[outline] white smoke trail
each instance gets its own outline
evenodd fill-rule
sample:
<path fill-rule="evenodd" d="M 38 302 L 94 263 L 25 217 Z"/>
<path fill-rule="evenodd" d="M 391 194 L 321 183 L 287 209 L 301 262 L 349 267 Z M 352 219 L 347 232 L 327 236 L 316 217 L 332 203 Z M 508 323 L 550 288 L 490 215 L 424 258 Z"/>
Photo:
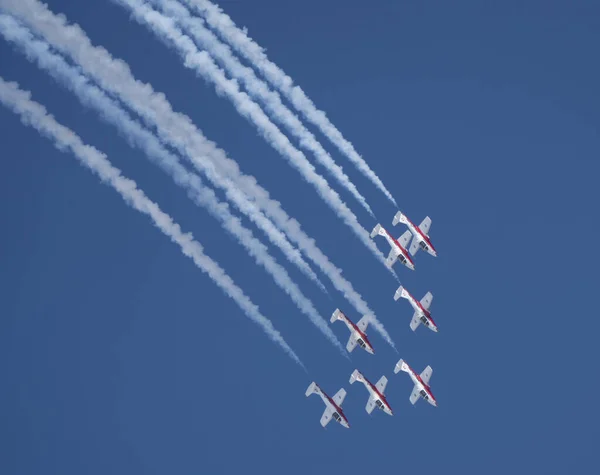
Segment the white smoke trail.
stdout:
<path fill-rule="evenodd" d="M 197 267 L 208 275 L 225 294 L 237 303 L 244 313 L 264 330 L 266 334 L 286 352 L 295 362 L 304 367 L 299 358 L 269 320 L 260 311 L 220 266 L 203 252 L 201 244 L 194 239 L 191 233 L 184 233 L 178 225 L 139 189 L 134 181 L 123 176 L 120 170 L 114 167 L 103 154 L 93 147 L 83 143 L 75 133 L 60 124 L 48 113 L 44 107 L 30 99 L 30 93 L 20 89 L 17 83 L 7 82 L 0 76 L 0 102 L 20 116 L 22 122 L 32 127 L 51 140 L 59 150 L 69 149 L 81 163 L 97 175 L 103 183 L 107 184 L 117 191 L 128 205 L 146 215 L 152 220 L 154 225 L 180 247 L 183 254 L 191 258 Z"/>
<path fill-rule="evenodd" d="M 223 189 L 230 200 L 237 204 L 241 193 L 245 193 L 280 228 L 331 281 L 335 288 L 342 293 L 360 314 L 374 314 L 362 297 L 343 276 L 341 270 L 335 266 L 319 248 L 314 240 L 305 233 L 298 222 L 287 215 L 278 202 L 270 198 L 269 193 L 258 184 L 254 177 L 243 175 L 236 162 L 227 157 L 226 153 L 212 142 L 208 141 L 194 125 L 189 117 L 175 112 L 164 95 L 153 90 L 152 85 L 135 80 L 126 62 L 115 59 L 103 48 L 93 46 L 84 31 L 76 25 L 68 25 L 64 15 L 54 15 L 47 7 L 36 0 L 0 0 L 0 4 L 17 14 L 56 48 L 71 57 L 106 90 L 114 94 L 143 118 L 150 127 L 155 127 L 159 136 L 182 152 L 196 168 L 204 173 L 215 186 Z M 389 344 L 393 346 L 392 340 L 382 324 L 375 319 L 374 326 Z M 256 220 L 251 208 L 240 207 L 241 211 L 248 215 L 251 220 Z"/>
<path fill-rule="evenodd" d="M 270 256 L 267 250 L 229 211 L 227 205 L 217 201 L 213 192 L 202 186 L 197 175 L 191 174 L 179 163 L 177 158 L 168 152 L 153 135 L 138 124 L 100 89 L 88 83 L 87 79 L 70 66 L 59 56 L 50 52 L 46 43 L 33 39 L 30 32 L 21 26 L 9 16 L 0 14 L 0 34 L 23 49 L 28 58 L 72 91 L 84 105 L 95 108 L 104 120 L 116 126 L 126 137 L 130 145 L 139 147 L 154 161 L 172 176 L 176 182 L 187 189 L 189 195 L 198 205 L 205 206 L 248 251 L 258 264 L 264 267 L 273 278 L 275 282 L 292 300 L 296 305 L 341 353 L 345 357 L 345 351 L 326 322 L 319 314 L 310 300 L 306 298 L 284 269 Z"/>
<path fill-rule="evenodd" d="M 192 37 L 199 47 L 208 51 L 231 76 L 241 81 L 253 98 L 261 101 L 272 118 L 285 127 L 300 143 L 307 150 L 314 154 L 320 164 L 324 166 L 339 183 L 350 192 L 369 213 L 374 217 L 373 213 L 366 200 L 359 192 L 356 187 L 309 130 L 302 123 L 297 116 L 284 105 L 278 93 L 270 90 L 267 84 L 256 76 L 252 69 L 243 65 L 231 51 L 230 47 L 220 41 L 210 30 L 205 27 L 202 19 L 191 16 L 187 8 L 175 0 L 150 0 L 155 4 L 167 15 L 175 19 L 181 28 Z"/>
<path fill-rule="evenodd" d="M 263 49 L 248 36 L 245 30 L 238 28 L 228 15 L 223 12 L 219 7 L 206 0 L 181 0 L 204 17 L 210 26 L 226 41 L 245 58 L 255 66 L 272 85 L 280 90 L 284 95 L 305 118 L 319 129 L 382 193 L 396 206 L 396 202 L 381 180 L 358 153 L 353 146 L 332 123 L 323 111 L 319 110 L 299 86 L 295 86 L 292 79 L 280 68 L 276 64 L 269 60 Z"/>
<path fill-rule="evenodd" d="M 18 16 L 59 49 L 69 55 L 106 90 L 114 89 L 111 84 L 123 85 L 129 97 L 133 97 L 134 102 L 123 99 L 133 110 L 135 104 L 146 106 L 145 111 L 152 109 L 149 116 L 142 114 L 150 127 L 157 126 L 159 135 L 163 141 L 172 142 L 181 153 L 192 161 L 205 165 L 197 167 L 214 183 L 214 167 L 208 167 L 202 157 L 210 152 L 210 147 L 195 147 L 191 152 L 184 142 L 189 140 L 189 136 L 181 126 L 167 120 L 159 121 L 165 115 L 156 111 L 146 102 L 148 89 L 153 93 L 151 86 L 137 82 L 130 87 L 127 80 L 132 77 L 127 64 L 112 59 L 107 51 L 101 48 L 94 48 L 84 32 L 77 26 L 67 26 L 64 16 L 58 16 L 49 11 L 47 7 L 36 0 L 0 0 L 0 5 L 12 14 Z M 320 280 L 282 232 L 266 217 L 257 209 L 255 204 L 248 200 L 244 193 L 234 186 L 230 186 L 226 191 L 228 199 L 263 231 L 273 245 L 277 246 L 289 261 L 295 265 L 323 291 L 327 292 Z M 157 94 L 154 102 L 164 102 L 164 96 Z"/>
<path fill-rule="evenodd" d="M 218 93 L 227 96 L 241 115 L 251 121 L 269 144 L 279 152 L 292 166 L 298 170 L 305 180 L 314 186 L 321 197 L 332 209 L 352 230 L 355 234 L 380 262 L 385 265 L 385 260 L 365 230 L 358 222 L 357 218 L 323 177 L 318 174 L 302 152 L 295 148 L 288 139 L 248 95 L 240 91 L 236 81 L 227 79 L 224 73 L 204 51 L 200 52 L 190 38 L 182 33 L 172 20 L 159 13 L 142 0 L 111 0 L 115 3 L 128 9 L 136 21 L 145 25 L 162 40 L 177 51 L 182 56 L 185 66 L 193 70 L 206 81 L 214 85 Z"/>

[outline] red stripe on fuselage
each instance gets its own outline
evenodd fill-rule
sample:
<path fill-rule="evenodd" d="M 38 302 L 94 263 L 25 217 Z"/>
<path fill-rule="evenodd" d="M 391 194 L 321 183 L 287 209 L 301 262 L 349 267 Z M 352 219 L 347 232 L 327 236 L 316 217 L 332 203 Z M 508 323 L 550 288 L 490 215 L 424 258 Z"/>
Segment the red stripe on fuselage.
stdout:
<path fill-rule="evenodd" d="M 414 262 L 413 261 L 408 253 L 408 251 L 403 247 L 399 243 L 385 228 L 383 228 L 390 238 L 401 251 L 401 252 L 406 259 L 414 266 Z"/>
<path fill-rule="evenodd" d="M 383 394 L 379 392 L 375 385 L 372 384 L 367 378 L 363 376 L 363 377 L 367 383 L 368 383 L 371 388 L 378 396 L 387 407 L 390 411 L 392 411 L 391 407 L 387 401 L 387 400 Z"/>
<path fill-rule="evenodd" d="M 356 324 L 349 319 L 344 313 L 340 311 L 340 312 L 345 318 L 356 332 L 360 335 L 363 340 L 370 348 L 370 349 L 374 351 L 374 350 L 370 342 L 365 333 L 364 333 L 358 328 Z"/>
<path fill-rule="evenodd" d="M 425 309 L 420 302 L 421 301 L 418 301 L 413 298 L 413 299 L 417 304 L 418 306 L 427 318 L 437 327 L 437 326 L 433 319 L 429 310 Z"/>
<path fill-rule="evenodd" d="M 407 364 L 408 367 L 411 372 L 416 378 L 423 386 L 424 389 L 433 400 L 436 401 L 436 400 L 430 389 L 429 385 L 425 383 L 422 379 L 419 374 L 418 374 Z"/>
<path fill-rule="evenodd" d="M 427 319 L 429 319 L 437 328 L 437 324 L 436 324 L 431 316 L 431 314 L 428 310 L 423 307 L 419 300 L 417 300 L 405 289 L 410 298 L 418 307 L 423 313 Z"/>
<path fill-rule="evenodd" d="M 345 415 L 342 410 L 327 394 L 317 385 L 317 386 L 322 393 L 326 398 L 333 406 L 338 414 L 343 418 L 345 422 L 349 424 L 349 423 Z"/>
<path fill-rule="evenodd" d="M 433 251 L 437 253 L 435 249 L 428 236 L 423 233 L 421 229 L 417 226 L 416 227 L 409 218 L 405 215 L 404 215 L 406 220 L 407 220 L 414 229 L 421 237 L 431 248 Z"/>

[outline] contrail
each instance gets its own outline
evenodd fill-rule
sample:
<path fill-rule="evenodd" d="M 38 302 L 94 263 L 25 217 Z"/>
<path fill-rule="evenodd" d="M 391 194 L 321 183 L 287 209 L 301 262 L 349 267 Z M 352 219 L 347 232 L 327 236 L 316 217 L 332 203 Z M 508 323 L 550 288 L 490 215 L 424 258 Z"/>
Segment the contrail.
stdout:
<path fill-rule="evenodd" d="M 140 23 L 145 25 L 162 40 L 179 52 L 183 59 L 185 66 L 192 69 L 207 82 L 213 83 L 218 94 L 222 94 L 228 97 L 241 115 L 251 121 L 271 146 L 277 150 L 307 181 L 314 186 L 321 197 L 332 209 L 352 230 L 355 234 L 380 262 L 385 265 L 385 260 L 365 230 L 358 222 L 357 218 L 323 177 L 318 174 L 302 152 L 295 148 L 288 139 L 248 95 L 240 91 L 236 81 L 227 79 L 223 71 L 219 68 L 205 51 L 200 52 L 190 38 L 182 33 L 172 20 L 159 13 L 141 0 L 112 0 L 113 2 L 130 10 L 134 19 Z"/>
<path fill-rule="evenodd" d="M 188 9 L 177 1 L 173 0 L 150 0 L 155 4 L 167 15 L 175 19 L 181 28 L 192 37 L 199 47 L 208 51 L 231 76 L 240 80 L 253 98 L 259 100 L 264 104 L 267 111 L 275 120 L 286 128 L 299 142 L 304 148 L 314 154 L 320 164 L 324 166 L 339 183 L 352 194 L 357 201 L 374 217 L 373 213 L 366 200 L 359 192 L 356 187 L 314 136 L 303 124 L 297 116 L 284 105 L 278 93 L 270 90 L 267 84 L 256 76 L 252 69 L 243 65 L 235 56 L 227 45 L 223 43 L 208 29 L 204 25 L 202 19 L 192 17 Z"/>
<path fill-rule="evenodd" d="M 32 28 L 45 37 L 56 48 L 72 57 L 101 87 L 120 96 L 123 102 L 142 116 L 149 128 L 156 127 L 158 134 L 163 141 L 171 143 L 185 157 L 194 162 L 198 162 L 197 168 L 204 173 L 212 183 L 222 187 L 215 182 L 215 169 L 207 165 L 203 156 L 211 152 L 210 148 L 199 146 L 195 143 L 193 149 L 189 146 L 190 136 L 185 129 L 186 124 L 175 124 L 170 120 L 162 120 L 166 115 L 147 102 L 166 102 L 162 95 L 154 94 L 150 85 L 143 84 L 133 79 L 127 65 L 121 61 L 114 60 L 106 50 L 94 47 L 87 36 L 77 25 L 67 26 L 65 17 L 54 15 L 47 7 L 36 0 L 0 0 L 0 5 L 29 24 Z M 295 265 L 308 277 L 319 286 L 322 291 L 327 292 L 320 280 L 285 236 L 269 218 L 265 217 L 247 197 L 236 187 L 232 185 L 226 191 L 228 199 L 263 231 L 273 245 L 278 246 L 288 260 Z M 174 114 L 167 101 L 167 112 Z M 147 90 L 156 96 L 148 98 Z M 190 118 L 184 118 L 191 123 Z"/>
<path fill-rule="evenodd" d="M 297 363 L 304 368 L 302 362 L 269 320 L 235 283 L 227 273 L 213 260 L 205 254 L 201 245 L 190 233 L 184 233 L 171 217 L 165 213 L 139 189 L 134 181 L 123 176 L 120 170 L 114 167 L 104 155 L 95 148 L 85 144 L 74 132 L 58 123 L 46 110 L 43 106 L 32 100 L 29 92 L 21 90 L 16 82 L 7 82 L 0 76 L 0 102 L 19 116 L 23 124 L 30 126 L 53 141 L 54 146 L 61 151 L 70 150 L 80 162 L 98 176 L 103 183 L 107 184 L 117 191 L 128 205 L 149 217 L 155 226 L 180 247 L 183 254 L 191 258 L 196 266 L 210 277 L 221 290 L 237 304 L 248 317 L 262 328 L 272 341 L 276 343 Z"/>
<path fill-rule="evenodd" d="M 154 91 L 151 85 L 135 79 L 126 63 L 113 58 L 104 48 L 93 46 L 84 31 L 78 25 L 68 25 L 63 15 L 54 15 L 47 7 L 36 0 L 2 0 L 0 4 L 10 5 L 11 13 L 16 13 L 33 28 L 50 42 L 53 47 L 72 57 L 79 65 L 105 89 L 114 94 L 143 118 L 150 127 L 155 127 L 160 137 L 172 144 L 191 160 L 195 168 L 204 173 L 215 186 L 223 189 L 230 200 L 237 204 L 240 193 L 247 195 L 300 249 L 329 278 L 336 289 L 343 294 L 359 314 L 375 314 L 348 280 L 343 277 L 342 273 L 319 248 L 314 240 L 305 233 L 298 222 L 289 216 L 277 201 L 271 199 L 268 192 L 257 183 L 255 177 L 243 175 L 236 162 L 227 157 L 226 153 L 212 142 L 207 140 L 186 115 L 174 112 L 171 105 L 163 94 Z M 373 326 L 392 347 L 393 342 L 381 323 L 375 320 Z M 254 221 L 256 216 L 248 209 L 241 207 L 241 211 Z"/>
<path fill-rule="evenodd" d="M 228 210 L 228 206 L 217 201 L 213 192 L 202 186 L 197 175 L 190 174 L 179 162 L 177 158 L 164 149 L 156 137 L 130 118 L 126 112 L 122 109 L 101 90 L 90 84 L 85 77 L 78 73 L 76 69 L 70 66 L 59 56 L 49 51 L 48 45 L 44 42 L 34 39 L 29 31 L 22 27 L 11 17 L 0 14 L 0 33 L 7 39 L 23 49 L 29 60 L 34 61 L 43 69 L 73 92 L 85 106 L 92 107 L 99 111 L 102 118 L 117 127 L 126 137 L 130 145 L 140 148 L 156 163 L 169 173 L 177 183 L 183 186 L 188 185 L 188 194 L 198 205 L 205 206 L 213 215 L 221 220 L 224 228 L 237 237 L 239 242 L 246 248 L 255 261 L 266 269 L 277 284 L 320 331 L 336 346 L 343 356 L 347 356 L 345 351 L 326 322 L 319 314 L 310 300 L 306 298 L 284 269 L 268 253 L 265 247 L 252 234 L 249 230 L 243 228 L 238 220 Z"/>
<path fill-rule="evenodd" d="M 396 202 L 381 180 L 358 153 L 353 146 L 332 123 L 323 111 L 319 110 L 299 86 L 295 86 L 292 79 L 280 68 L 276 64 L 269 60 L 263 49 L 248 36 L 245 30 L 238 28 L 228 15 L 223 12 L 219 7 L 207 0 L 182 0 L 191 8 L 203 16 L 211 27 L 220 34 L 223 39 L 259 70 L 268 81 L 281 92 L 306 119 L 317 127 L 382 193 L 396 206 Z"/>

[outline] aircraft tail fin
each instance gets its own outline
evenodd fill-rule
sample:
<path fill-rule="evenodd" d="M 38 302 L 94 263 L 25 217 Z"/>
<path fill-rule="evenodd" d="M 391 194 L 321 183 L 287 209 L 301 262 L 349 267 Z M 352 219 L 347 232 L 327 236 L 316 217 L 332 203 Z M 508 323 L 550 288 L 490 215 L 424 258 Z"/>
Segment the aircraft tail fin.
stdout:
<path fill-rule="evenodd" d="M 320 390 L 318 386 L 315 382 L 312 382 L 307 389 L 305 393 L 306 398 L 307 397 L 313 394 L 320 394 Z"/>
<path fill-rule="evenodd" d="M 384 232 L 382 226 L 378 223 L 373 229 L 370 235 L 371 238 L 373 238 L 377 235 L 384 235 Z"/>
<path fill-rule="evenodd" d="M 394 369 L 394 373 L 397 374 L 399 371 L 410 372 L 410 370 L 409 366 L 405 363 L 403 359 L 400 359 L 396 365 Z"/>
<path fill-rule="evenodd" d="M 394 295 L 394 300 L 396 301 L 400 298 L 408 298 L 409 296 L 408 292 L 404 289 L 402 285 L 396 290 L 396 291 Z"/>
<path fill-rule="evenodd" d="M 356 381 L 362 381 L 362 375 L 356 368 L 351 375 L 350 380 L 350 384 L 352 384 Z"/>
<path fill-rule="evenodd" d="M 406 218 L 402 212 L 400 211 L 398 211 L 394 217 L 392 223 L 394 226 L 398 224 L 399 222 L 405 224 L 407 223 Z"/>
<path fill-rule="evenodd" d="M 345 315 L 338 309 L 336 309 L 333 313 L 330 319 L 330 322 L 333 323 L 338 320 L 340 320 L 344 321 L 345 319 Z"/>

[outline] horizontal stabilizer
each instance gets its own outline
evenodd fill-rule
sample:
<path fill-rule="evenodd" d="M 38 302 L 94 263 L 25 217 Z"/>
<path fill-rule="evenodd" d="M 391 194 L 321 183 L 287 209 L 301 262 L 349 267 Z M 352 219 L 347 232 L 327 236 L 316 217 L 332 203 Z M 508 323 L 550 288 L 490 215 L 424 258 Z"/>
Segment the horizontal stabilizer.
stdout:
<path fill-rule="evenodd" d="M 400 222 L 404 224 L 406 224 L 407 223 L 406 218 L 403 214 L 402 212 L 398 211 L 394 217 L 392 223 L 394 226 L 396 225 Z"/>
<path fill-rule="evenodd" d="M 320 390 L 318 386 L 315 382 L 312 382 L 307 389 L 305 394 L 307 397 L 313 394 L 320 394 Z"/>
<path fill-rule="evenodd" d="M 330 322 L 333 323 L 338 320 L 344 320 L 345 315 L 338 309 L 336 309 L 333 313 L 331 317 Z"/>
<path fill-rule="evenodd" d="M 400 359 L 396 365 L 394 370 L 395 371 L 393 372 L 397 374 L 399 371 L 410 372 L 410 370 L 409 366 L 405 363 L 403 359 Z"/>
<path fill-rule="evenodd" d="M 362 382 L 363 380 L 362 374 L 356 369 L 355 369 L 351 375 L 350 379 L 350 383 L 353 384 L 357 380 Z"/>
<path fill-rule="evenodd" d="M 400 286 L 396 291 L 394 295 L 394 300 L 396 301 L 400 298 L 408 298 L 409 296 L 408 292 L 402 287 L 404 286 Z"/>
<path fill-rule="evenodd" d="M 371 238 L 374 238 L 376 235 L 381 234 L 382 230 L 382 228 L 380 224 L 377 224 L 372 231 L 370 235 Z"/>

